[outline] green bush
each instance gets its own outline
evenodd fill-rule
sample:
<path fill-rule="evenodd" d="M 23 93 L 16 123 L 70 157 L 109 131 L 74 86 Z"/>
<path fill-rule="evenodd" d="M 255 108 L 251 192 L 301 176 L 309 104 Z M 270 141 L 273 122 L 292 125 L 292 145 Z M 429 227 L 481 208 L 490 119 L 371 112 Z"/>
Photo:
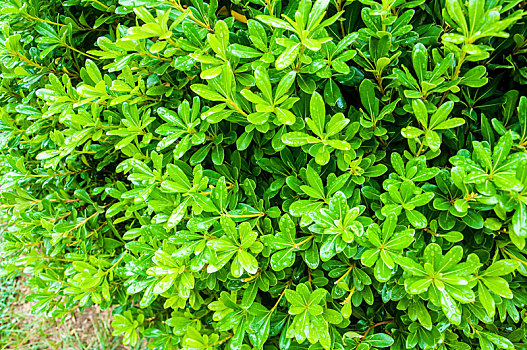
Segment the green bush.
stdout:
<path fill-rule="evenodd" d="M 22 271 L 30 276 L 34 310 L 59 319 L 73 310 L 99 304 L 103 309 L 114 307 L 114 333 L 133 346 L 145 339 L 150 349 L 426 349 L 527 349 L 527 96 L 527 28 L 522 0 L 358 0 L 235 0 L 231 2 L 162 0 L 0 0 L 0 123 L 1 215 L 4 219 L 1 274 L 6 278 Z"/>

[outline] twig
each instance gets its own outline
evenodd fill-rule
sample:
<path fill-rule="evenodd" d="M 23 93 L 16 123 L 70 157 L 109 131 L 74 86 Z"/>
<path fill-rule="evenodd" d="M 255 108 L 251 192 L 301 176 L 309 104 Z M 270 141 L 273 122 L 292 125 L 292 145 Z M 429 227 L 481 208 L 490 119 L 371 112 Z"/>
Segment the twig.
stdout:
<path fill-rule="evenodd" d="M 392 323 L 395 321 L 392 319 L 390 320 L 388 320 L 377 323 L 368 327 L 365 332 L 364 334 L 357 345 L 357 347 L 360 345 L 367 335 L 371 329 L 372 329 L 378 326 L 390 323 Z"/>

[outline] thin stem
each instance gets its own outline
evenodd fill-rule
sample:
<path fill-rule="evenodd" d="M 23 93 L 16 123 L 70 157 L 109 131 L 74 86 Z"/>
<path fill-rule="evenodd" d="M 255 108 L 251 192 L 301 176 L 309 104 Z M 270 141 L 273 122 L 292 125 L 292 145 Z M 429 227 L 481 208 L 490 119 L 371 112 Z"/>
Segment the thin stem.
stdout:
<path fill-rule="evenodd" d="M 235 111 L 241 114 L 246 117 L 249 115 L 241 109 L 234 101 L 229 100 L 228 103 L 231 106 L 235 109 Z"/>
<path fill-rule="evenodd" d="M 207 348 L 212 346 L 213 347 L 217 346 L 227 341 L 233 337 L 235 335 L 233 334 L 231 335 L 226 337 L 218 341 L 213 344 L 209 345 L 207 345 Z"/>
<path fill-rule="evenodd" d="M 23 55 L 17 52 L 13 55 L 16 57 L 17 57 L 27 64 L 32 65 L 30 66 L 36 67 L 40 69 L 42 69 L 45 67 L 29 59 Z"/>
<path fill-rule="evenodd" d="M 296 65 L 295 66 L 294 70 L 299 70 L 301 65 L 301 58 L 304 53 L 305 49 L 305 47 L 302 43 L 300 50 L 300 52 L 298 56 L 298 60 Z"/>
<path fill-rule="evenodd" d="M 37 201 L 25 202 L 26 203 L 8 204 L 0 205 L 0 209 L 9 208 L 11 208 L 22 205 L 34 205 L 42 202 L 42 200 L 35 200 Z M 80 201 L 80 199 L 67 199 L 63 201 L 63 203 L 67 203 L 76 202 Z M 49 199 L 50 202 L 59 202 L 59 200 L 55 199 Z"/>
<path fill-rule="evenodd" d="M 356 287 L 354 286 L 353 285 L 352 289 L 351 289 L 349 294 L 344 301 L 340 302 L 341 305 L 344 305 L 350 302 L 354 292 L 355 292 Z"/>
<path fill-rule="evenodd" d="M 314 238 L 314 235 L 311 236 L 296 244 L 294 246 L 295 249 L 299 249 L 300 247 L 300 246 Z"/>
<path fill-rule="evenodd" d="M 26 14 L 27 17 L 33 19 L 33 20 L 42 22 L 47 23 L 53 25 L 61 26 L 65 26 L 65 24 L 58 23 L 36 17 L 29 14 Z"/>
<path fill-rule="evenodd" d="M 198 192 L 199 194 L 207 196 L 207 195 L 211 195 L 213 188 L 214 190 L 215 186 L 209 185 L 209 187 L 211 190 L 212 191 L 205 192 L 206 191 Z M 231 183 L 229 183 L 228 185 L 227 183 L 226 189 L 229 190 L 233 188 L 235 186 Z M 188 193 L 184 193 L 183 196 L 187 196 L 190 194 Z"/>
<path fill-rule="evenodd" d="M 198 321 L 199 320 L 207 315 L 212 312 L 211 310 L 207 310 L 207 312 L 206 312 L 202 315 L 194 319 L 194 321 Z"/>
<path fill-rule="evenodd" d="M 179 46 L 172 38 L 168 37 L 167 39 L 166 37 L 167 42 L 176 47 L 180 47 Z"/>
<path fill-rule="evenodd" d="M 463 64 L 466 56 L 466 52 L 464 48 L 463 47 L 462 52 L 460 58 L 456 67 L 455 70 L 454 74 L 451 80 L 456 80 L 458 77 L 460 73 L 462 64 Z M 441 106 L 445 101 L 450 91 L 451 90 L 447 90 L 443 95 L 440 101 L 439 106 Z"/>
<path fill-rule="evenodd" d="M 35 21 L 39 21 L 45 23 L 58 26 L 65 26 L 65 24 L 62 24 L 57 22 L 53 22 L 48 20 L 33 16 L 29 14 L 25 14 L 25 16 Z M 77 28 L 84 31 L 106 31 L 105 29 L 93 28 L 86 27 L 82 26 L 76 25 L 76 29 Z M 105 6 L 102 4 L 101 4 L 101 5 Z M 91 0 L 94 1 L 96 0 Z"/>
<path fill-rule="evenodd" d="M 385 95 L 385 91 L 382 85 L 382 79 L 381 74 L 376 74 L 376 78 L 379 88 L 380 92 L 383 96 Z"/>
<path fill-rule="evenodd" d="M 266 7 L 270 16 L 273 16 L 273 7 L 271 1 L 272 0 L 265 0 L 266 4 Z"/>
<path fill-rule="evenodd" d="M 150 53 L 146 51 L 143 52 L 139 52 L 140 56 L 141 55 L 145 54 L 143 55 L 150 57 L 155 58 L 162 61 L 169 62 L 172 60 L 165 58 L 164 58 L 157 55 L 157 56 Z"/>
<path fill-rule="evenodd" d="M 55 218 L 52 218 L 48 220 L 51 222 L 56 222 L 60 220 L 68 217 L 71 213 L 71 212 L 67 211 L 69 212 L 67 212 L 63 215 L 59 217 Z"/>
<path fill-rule="evenodd" d="M 527 262 L 517 257 L 505 249 L 502 249 L 503 251 L 504 252 L 514 260 L 515 260 L 522 264 L 527 266 Z"/>
<path fill-rule="evenodd" d="M 344 24 L 344 22 L 343 21 L 339 21 L 340 23 L 340 28 L 342 37 L 344 38 L 346 35 Z M 343 11 L 343 9 L 342 4 L 343 0 L 337 0 L 337 12 L 339 12 Z"/>
<path fill-rule="evenodd" d="M 353 265 L 344 273 L 346 274 L 344 274 L 336 281 L 333 283 L 336 285 L 342 281 L 352 270 L 354 267 L 354 265 Z"/>
<path fill-rule="evenodd" d="M 357 348 L 359 344 L 360 345 L 367 335 L 371 329 L 372 329 L 378 326 L 394 322 L 393 318 L 392 320 L 383 321 L 370 326 L 367 328 L 364 334 L 357 345 Z"/>
<path fill-rule="evenodd" d="M 126 254 L 127 253 L 123 253 L 121 257 L 119 258 L 117 262 L 112 265 L 104 274 L 105 275 L 106 275 L 110 272 L 119 264 Z"/>
<path fill-rule="evenodd" d="M 187 13 L 188 18 L 189 18 L 197 24 L 202 27 L 213 33 L 214 33 L 214 31 L 208 23 L 204 23 L 204 22 L 194 17 L 192 13 L 181 5 L 178 0 L 170 0 L 171 4 L 179 11 L 183 13 Z"/>
<path fill-rule="evenodd" d="M 96 211 L 96 212 L 84 220 L 80 222 L 80 223 L 76 225 L 72 228 L 64 233 L 64 237 L 75 230 L 84 225 L 91 219 L 100 213 Z"/>
<path fill-rule="evenodd" d="M 274 312 L 274 311 L 278 306 L 285 293 L 286 289 L 287 290 L 291 283 L 291 281 L 288 281 L 284 289 L 280 295 L 277 301 L 273 307 L 270 311 L 270 313 Z"/>
<path fill-rule="evenodd" d="M 85 56 L 91 59 L 95 60 L 99 60 L 99 58 L 92 56 L 77 49 L 72 46 L 71 46 L 67 44 L 63 43 L 63 47 L 64 46 L 69 49 Z"/>
<path fill-rule="evenodd" d="M 253 280 L 259 277 L 261 273 L 261 270 L 259 269 L 256 274 L 251 276 L 247 278 L 242 279 L 242 282 L 248 282 Z"/>
<path fill-rule="evenodd" d="M 85 237 L 84 239 L 80 239 L 67 244 L 68 247 L 73 246 L 83 241 L 88 239 L 88 238 L 92 236 L 105 226 L 108 224 L 106 223 L 104 223 Z"/>
<path fill-rule="evenodd" d="M 110 7 L 106 5 L 97 0 L 90 0 L 96 3 L 105 8 L 105 10 L 108 10 L 109 8 Z"/>
<path fill-rule="evenodd" d="M 452 80 L 456 80 L 458 77 L 460 73 L 462 64 L 463 64 L 466 56 L 466 52 L 463 48 L 462 50 L 462 53 L 460 57 L 460 59 L 456 67 L 455 73 L 454 74 Z"/>
<path fill-rule="evenodd" d="M 41 254 L 40 258 L 45 259 L 60 261 L 67 262 L 73 262 L 74 260 L 60 258 L 48 256 L 42 255 Z"/>
<path fill-rule="evenodd" d="M 242 214 L 238 215 L 234 214 L 223 214 L 227 217 L 232 218 L 247 218 L 260 217 L 265 215 L 265 213 L 259 212 L 261 213 L 253 214 Z"/>
<path fill-rule="evenodd" d="M 49 177 L 55 177 L 59 176 L 70 175 L 85 172 L 90 171 L 95 169 L 92 168 L 90 169 L 86 169 L 82 170 L 65 172 L 51 175 L 46 174 L 28 175 L 28 177 L 36 178 Z"/>
<path fill-rule="evenodd" d="M 424 138 L 423 141 L 421 141 L 420 147 L 416 155 L 417 156 L 419 156 L 423 150 L 424 148 Z M 426 132 L 425 135 L 426 137 Z"/>

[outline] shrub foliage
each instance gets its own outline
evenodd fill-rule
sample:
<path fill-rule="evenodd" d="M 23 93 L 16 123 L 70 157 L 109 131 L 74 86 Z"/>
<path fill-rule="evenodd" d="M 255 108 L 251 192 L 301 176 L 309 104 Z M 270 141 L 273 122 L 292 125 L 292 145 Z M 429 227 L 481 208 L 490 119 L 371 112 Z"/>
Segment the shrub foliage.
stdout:
<path fill-rule="evenodd" d="M 2 173 L 0 207 L 6 225 L 2 240 L 2 275 L 29 274 L 35 311 L 61 318 L 72 310 L 98 304 L 103 308 L 114 307 L 114 333 L 133 345 L 146 338 L 150 349 L 422 349 L 527 349 L 527 96 L 527 29 L 521 0 L 290 0 L 235 0 L 228 2 L 193 0 L 0 0 L 0 168 Z"/>

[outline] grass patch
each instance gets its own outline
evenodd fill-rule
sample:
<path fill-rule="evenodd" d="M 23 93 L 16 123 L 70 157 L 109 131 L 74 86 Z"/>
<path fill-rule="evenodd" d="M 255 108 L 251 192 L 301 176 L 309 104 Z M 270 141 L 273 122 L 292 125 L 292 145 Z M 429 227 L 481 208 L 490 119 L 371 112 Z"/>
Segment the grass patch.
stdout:
<path fill-rule="evenodd" d="M 102 350 L 123 350 L 131 348 L 123 346 L 121 338 L 112 336 L 112 331 L 110 325 L 111 311 L 103 311 L 96 307 L 90 308 L 81 313 L 75 313 L 61 322 L 52 318 L 31 314 L 31 305 L 23 300 L 29 289 L 20 278 L 0 279 L 0 350 L 9 349 L 37 350 L 42 349 Z M 138 350 L 143 347 L 134 347 Z"/>

